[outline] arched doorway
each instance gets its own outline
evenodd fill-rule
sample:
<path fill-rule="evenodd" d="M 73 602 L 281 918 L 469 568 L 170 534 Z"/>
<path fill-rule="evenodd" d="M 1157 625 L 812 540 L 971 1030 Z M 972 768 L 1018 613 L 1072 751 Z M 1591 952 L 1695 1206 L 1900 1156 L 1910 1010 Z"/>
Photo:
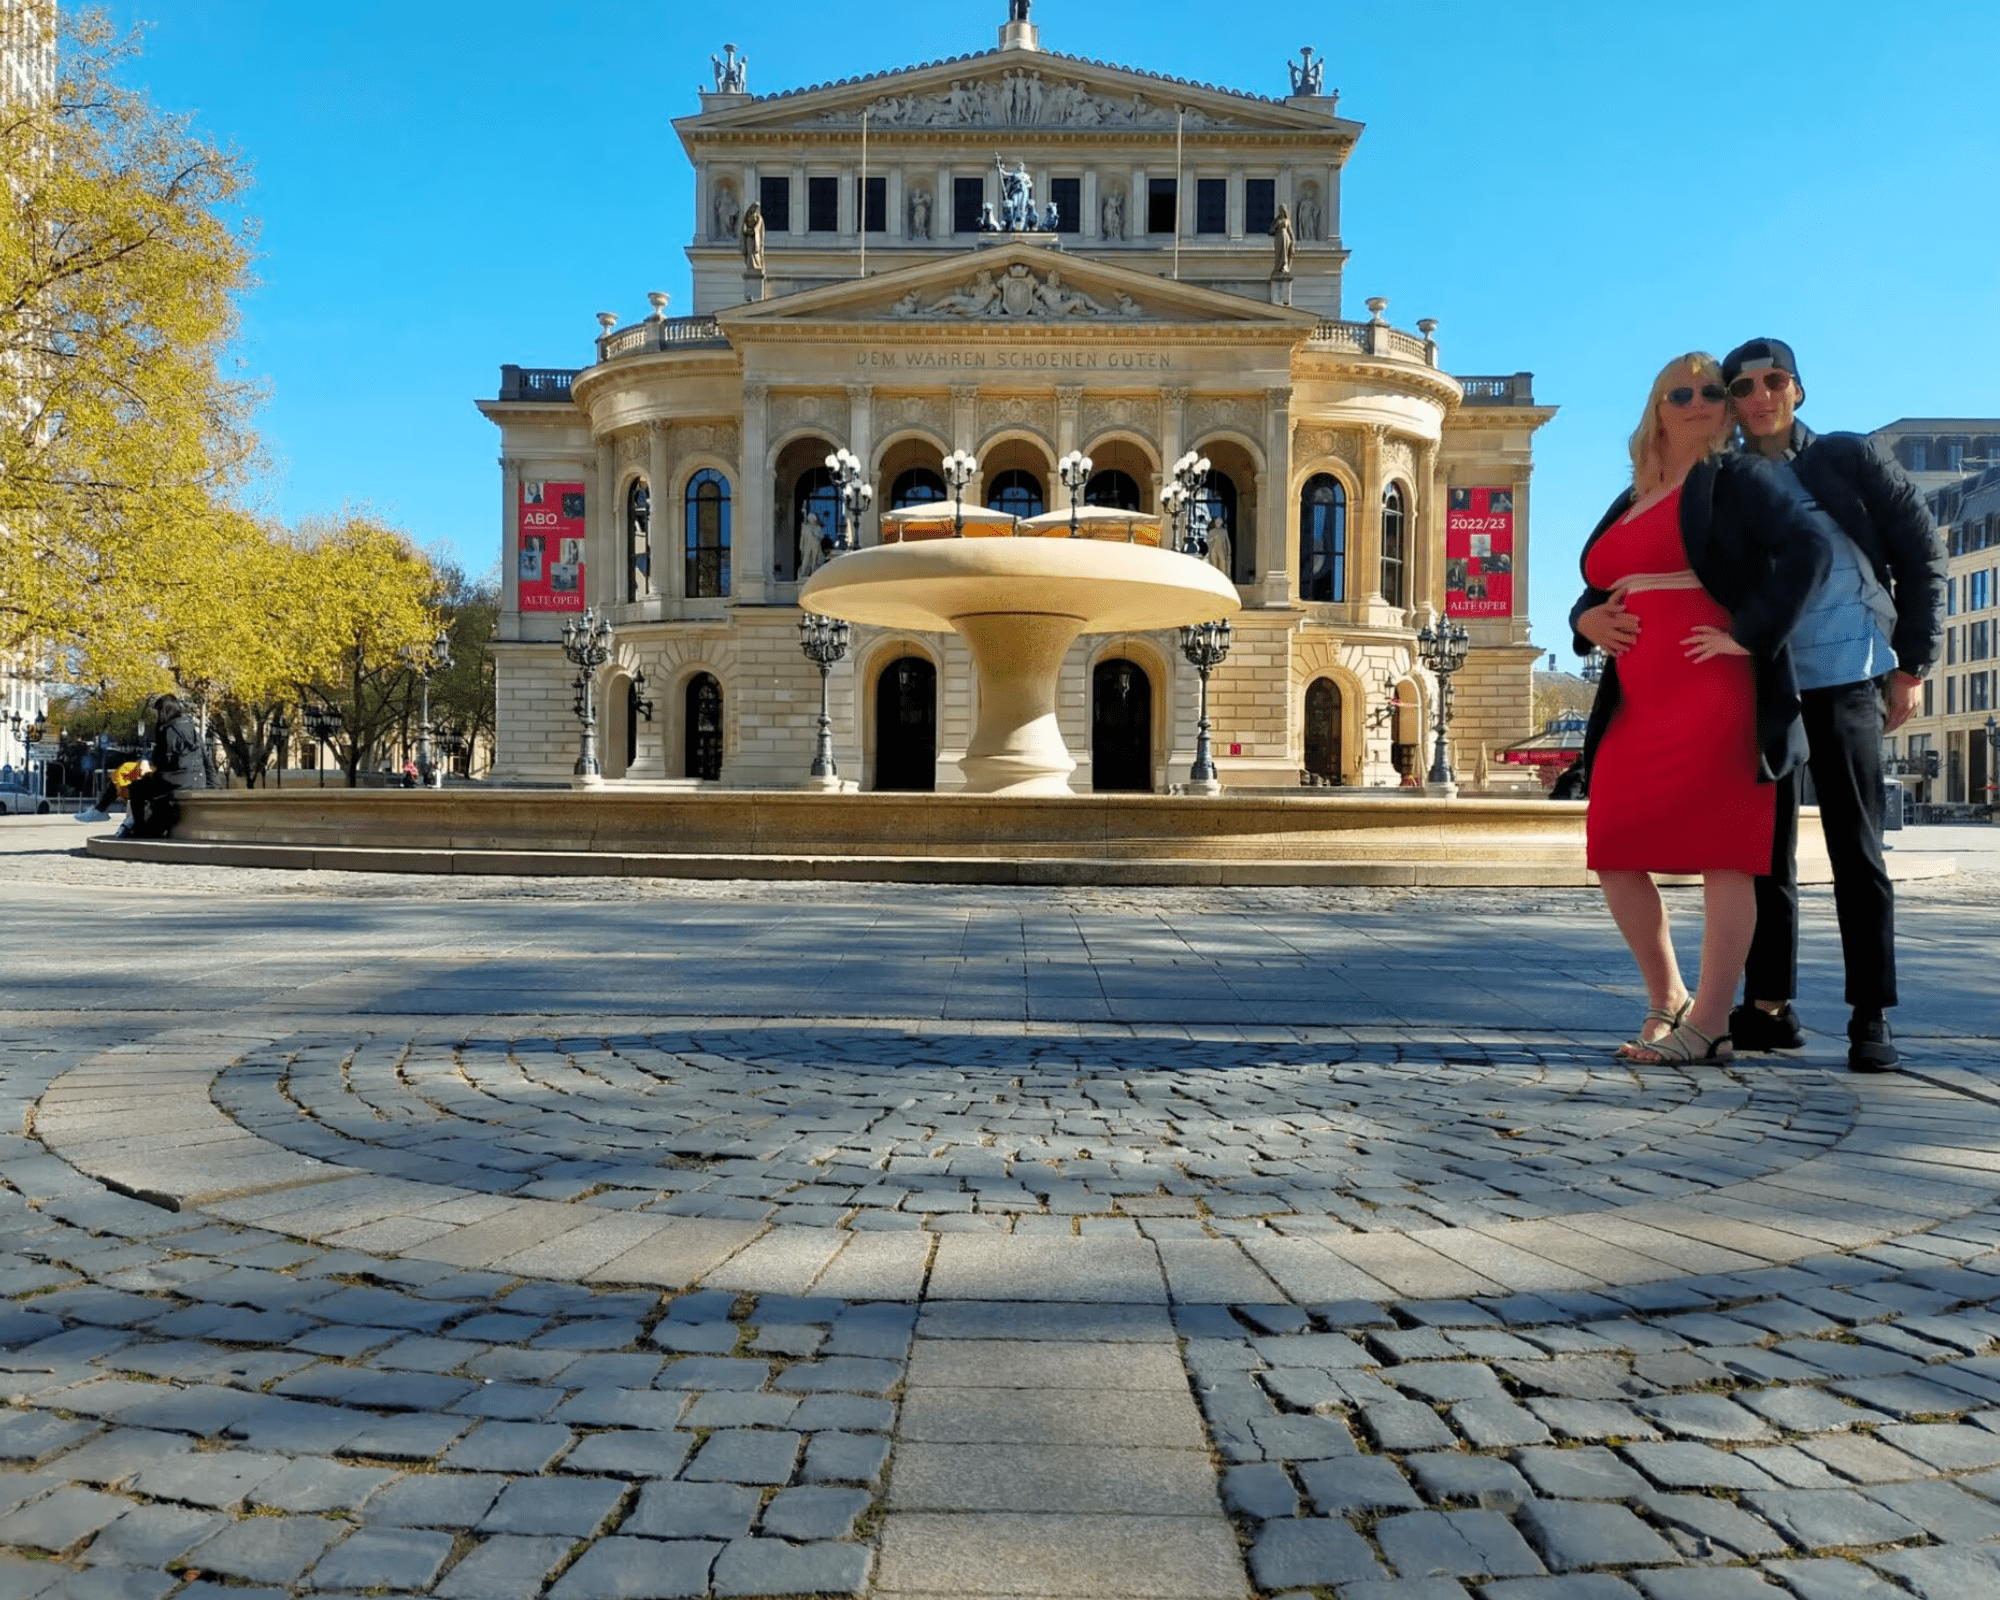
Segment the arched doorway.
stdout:
<path fill-rule="evenodd" d="M 711 674 L 701 673 L 689 680 L 685 693 L 684 728 L 684 774 L 689 778 L 720 780 L 723 760 L 722 694 L 719 682 Z"/>
<path fill-rule="evenodd" d="M 1342 783 L 1342 741 L 1341 734 L 1342 700 L 1339 689 L 1331 679 L 1322 676 L 1312 682 L 1306 691 L 1304 723 L 1304 764 L 1306 770 L 1330 784 Z"/>
<path fill-rule="evenodd" d="M 1151 680 L 1143 668 L 1127 658 L 1101 661 L 1092 674 L 1092 788 L 1094 792 L 1151 792 L 1153 785 Z"/>
<path fill-rule="evenodd" d="M 877 678 L 875 696 L 875 789 L 879 791 L 932 792 L 936 786 L 936 668 L 926 657 L 905 656 L 887 665 Z"/>

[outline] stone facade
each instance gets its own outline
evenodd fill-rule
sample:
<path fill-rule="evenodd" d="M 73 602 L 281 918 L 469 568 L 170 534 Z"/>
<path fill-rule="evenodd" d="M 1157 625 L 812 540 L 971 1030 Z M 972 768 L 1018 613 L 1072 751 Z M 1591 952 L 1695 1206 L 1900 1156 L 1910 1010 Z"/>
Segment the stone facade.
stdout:
<path fill-rule="evenodd" d="M 608 610 L 617 647 L 598 684 L 604 770 L 609 781 L 793 787 L 807 775 L 819 725 L 820 671 L 799 651 L 797 595 L 807 509 L 834 532 L 822 461 L 843 447 L 859 459 L 879 512 L 902 497 L 941 494 L 947 452 L 974 457 L 967 506 L 1066 507 L 1057 459 L 1080 449 L 1096 468 L 1086 496 L 1154 511 L 1184 451 L 1208 456 L 1243 610 L 1209 692 L 1216 762 L 1228 787 L 1296 787 L 1308 767 L 1323 781 L 1383 787 L 1427 768 L 1434 685 L 1414 637 L 1445 608 L 1447 503 L 1454 488 L 1504 492 L 1512 506 L 1511 607 L 1466 619 L 1474 649 L 1457 683 L 1453 737 L 1464 764 L 1531 731 L 1527 591 L 1533 434 L 1554 412 L 1534 403 L 1528 374 L 1460 379 L 1443 368 L 1431 322 L 1405 333 L 1371 300 L 1368 321 L 1342 321 L 1341 173 L 1361 130 L 1327 93 L 1265 98 L 1042 52 L 1032 25 L 1009 23 L 997 50 L 840 84 L 766 95 L 720 89 L 674 126 L 695 169 L 692 316 L 601 321 L 595 362 L 584 370 L 503 367 L 501 394 L 481 407 L 501 430 L 503 572 L 497 777 L 563 782 L 578 758 L 570 668 L 557 644 L 569 604 Z M 958 638 L 857 627 L 826 688 L 841 777 L 954 790 L 973 718 L 971 663 Z M 1195 746 L 1199 682 L 1171 633 L 1081 638 L 1064 664 L 1059 712 L 1083 790 L 1101 759 L 1161 790 L 1186 777 Z M 523 534 L 543 485 L 581 485 L 581 580 L 570 589 L 569 538 Z M 1060 210 L 1054 231 L 980 232 L 962 226 L 985 207 L 1001 212 L 1022 177 Z M 1308 544 L 1303 525 L 1310 493 L 1328 538 Z M 765 218 L 757 238 L 744 237 L 750 201 Z M 1124 697 L 1115 716 L 1097 697 L 1112 683 Z M 869 512 L 857 542 L 881 537 Z M 1292 237 L 1270 235 L 1281 207 Z"/>

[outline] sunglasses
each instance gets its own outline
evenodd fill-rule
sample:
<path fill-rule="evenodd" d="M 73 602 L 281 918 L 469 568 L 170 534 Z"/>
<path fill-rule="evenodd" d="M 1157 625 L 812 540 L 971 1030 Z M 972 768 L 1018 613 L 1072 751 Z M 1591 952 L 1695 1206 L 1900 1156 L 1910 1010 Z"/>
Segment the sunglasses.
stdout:
<path fill-rule="evenodd" d="M 1761 374 L 1762 387 L 1774 392 L 1788 388 L 1794 380 L 1791 373 L 1777 369 L 1770 369 Z M 1749 397 L 1758 386 L 1759 378 L 1744 374 L 1729 385 L 1729 395 L 1740 400 Z"/>
<path fill-rule="evenodd" d="M 1698 392 L 1693 386 L 1681 386 L 1670 390 L 1663 396 L 1666 402 L 1678 408 L 1684 408 L 1694 403 Z M 1702 400 L 1709 403 L 1722 403 L 1728 396 L 1721 386 L 1710 383 L 1700 386 L 1699 395 Z"/>

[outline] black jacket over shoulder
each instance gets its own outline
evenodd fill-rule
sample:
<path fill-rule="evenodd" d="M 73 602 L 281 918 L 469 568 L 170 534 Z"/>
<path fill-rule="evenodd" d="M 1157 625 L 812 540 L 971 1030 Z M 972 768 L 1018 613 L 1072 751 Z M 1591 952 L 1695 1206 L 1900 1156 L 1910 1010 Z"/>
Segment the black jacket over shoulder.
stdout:
<path fill-rule="evenodd" d="M 1758 457 L 1729 455 L 1709 458 L 1693 467 L 1682 486 L 1679 521 L 1688 563 L 1707 593 L 1731 614 L 1730 634 L 1753 655 L 1761 780 L 1775 781 L 1804 763 L 1807 747 L 1788 640 L 1810 595 L 1828 573 L 1834 529 L 1823 512 L 1804 496 L 1791 473 Z M 1621 696 L 1615 662 L 1607 659 L 1591 712 L 1582 759 L 1588 769 Z M 1606 601 L 1609 591 L 1589 585 L 1586 568 L 1590 549 L 1630 507 L 1634 495 L 1627 489 L 1608 509 L 1584 545 L 1585 591 L 1571 612 L 1572 628 L 1584 610 Z M 1574 642 L 1580 654 L 1592 648 L 1579 634 Z"/>
<path fill-rule="evenodd" d="M 1851 433 L 1817 434 L 1795 422 L 1791 435 L 1792 469 L 1805 490 L 1849 535 L 1895 603 L 1896 621 L 1891 642 L 1900 670 L 1922 677 L 1940 658 L 1946 610 L 1947 553 L 1919 491 L 1895 463 L 1882 456 L 1865 437 Z"/>

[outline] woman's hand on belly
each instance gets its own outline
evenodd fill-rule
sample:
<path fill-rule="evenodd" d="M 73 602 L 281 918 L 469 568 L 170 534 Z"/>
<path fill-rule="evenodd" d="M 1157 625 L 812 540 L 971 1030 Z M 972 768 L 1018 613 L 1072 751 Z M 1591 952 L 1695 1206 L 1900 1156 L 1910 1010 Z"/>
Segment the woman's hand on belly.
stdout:
<path fill-rule="evenodd" d="M 1583 612 L 1578 616 L 1576 631 L 1613 659 L 1620 657 L 1637 642 L 1641 620 L 1625 608 L 1626 591 L 1622 587 L 1614 590 L 1606 601 Z"/>
<path fill-rule="evenodd" d="M 1700 663 L 1714 658 L 1730 656 L 1746 656 L 1751 653 L 1733 638 L 1725 629 L 1705 624 L 1695 626 L 1689 635 L 1682 640 L 1688 660 L 1692 663 Z"/>

